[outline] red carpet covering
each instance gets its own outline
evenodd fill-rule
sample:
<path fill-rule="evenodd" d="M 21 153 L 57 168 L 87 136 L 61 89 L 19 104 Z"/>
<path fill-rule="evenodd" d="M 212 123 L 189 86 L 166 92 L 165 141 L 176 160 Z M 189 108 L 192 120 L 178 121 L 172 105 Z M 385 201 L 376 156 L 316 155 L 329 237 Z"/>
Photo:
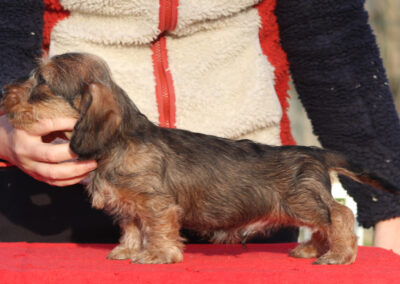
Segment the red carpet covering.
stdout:
<path fill-rule="evenodd" d="M 321 266 L 312 265 L 312 260 L 296 259 L 288 257 L 287 252 L 295 244 L 261 245 L 248 245 L 246 249 L 238 245 L 187 245 L 183 263 L 166 265 L 147 265 L 131 264 L 127 261 L 112 261 L 104 259 L 113 245 L 91 244 L 86 245 L 78 244 L 0 243 L 0 283 L 72 283 L 76 284 L 83 283 L 252 283 L 364 283 L 400 283 L 400 256 L 392 252 L 377 248 L 360 247 L 356 262 L 351 265 L 343 265 Z"/>

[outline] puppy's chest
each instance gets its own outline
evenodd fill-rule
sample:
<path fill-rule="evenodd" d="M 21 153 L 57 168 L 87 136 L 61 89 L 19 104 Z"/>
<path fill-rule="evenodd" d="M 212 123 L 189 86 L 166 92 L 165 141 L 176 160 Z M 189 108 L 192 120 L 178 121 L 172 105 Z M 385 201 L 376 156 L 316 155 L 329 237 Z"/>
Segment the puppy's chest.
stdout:
<path fill-rule="evenodd" d="M 99 176 L 100 175 L 93 174 L 90 182 L 87 187 L 88 192 L 91 198 L 92 204 L 93 207 L 99 209 L 110 209 L 116 207 L 126 207 L 123 205 L 131 202 L 128 202 L 129 197 L 126 195 L 122 189 L 118 188 L 113 185 L 103 177 Z"/>
<path fill-rule="evenodd" d="M 90 183 L 88 184 L 87 189 L 88 193 L 91 198 L 92 206 L 93 207 L 97 209 L 104 209 L 112 200 L 116 198 L 115 189 L 114 189 L 104 180 L 99 178 L 92 175 L 92 178 Z"/>
<path fill-rule="evenodd" d="M 146 178 L 146 175 L 131 172 L 130 174 L 124 177 L 119 176 L 118 182 L 111 178 L 103 173 L 93 173 L 91 181 L 87 188 L 88 192 L 91 197 L 93 207 L 99 209 L 104 209 L 110 213 L 119 215 L 126 214 L 131 216 L 136 214 L 136 209 L 145 203 L 146 199 L 142 196 L 144 192 L 148 192 L 147 187 L 151 182 L 152 179 Z M 112 176 L 116 176 L 114 172 Z"/>

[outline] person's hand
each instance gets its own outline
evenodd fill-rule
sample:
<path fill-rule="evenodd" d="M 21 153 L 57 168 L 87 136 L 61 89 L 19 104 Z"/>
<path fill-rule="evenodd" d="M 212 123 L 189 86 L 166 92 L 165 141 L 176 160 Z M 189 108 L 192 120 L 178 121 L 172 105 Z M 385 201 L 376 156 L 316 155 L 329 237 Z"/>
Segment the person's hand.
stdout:
<path fill-rule="evenodd" d="M 42 137 L 57 131 L 71 131 L 76 123 L 76 119 L 65 118 L 61 118 L 49 120 L 43 120 L 35 124 L 27 131 L 15 129 L 9 124 L 6 115 L 0 116 L 0 158 L 8 161 L 36 179 L 54 186 L 66 186 L 76 184 L 85 178 L 90 171 L 94 170 L 97 166 L 96 161 L 77 161 L 75 156 L 69 148 L 69 143 L 56 144 L 46 143 L 42 142 Z"/>

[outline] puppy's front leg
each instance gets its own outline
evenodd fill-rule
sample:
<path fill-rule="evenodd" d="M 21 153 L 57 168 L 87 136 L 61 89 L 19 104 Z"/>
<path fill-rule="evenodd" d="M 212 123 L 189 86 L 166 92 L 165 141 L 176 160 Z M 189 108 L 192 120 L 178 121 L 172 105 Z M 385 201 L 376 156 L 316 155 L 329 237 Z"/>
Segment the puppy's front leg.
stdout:
<path fill-rule="evenodd" d="M 180 207 L 176 205 L 170 200 L 162 198 L 155 198 L 145 203 L 146 210 L 137 213 L 140 215 L 143 240 L 143 249 L 132 257 L 132 262 L 143 263 L 175 263 L 183 260 L 183 239 L 179 236 L 180 224 L 179 226 Z"/>
<path fill-rule="evenodd" d="M 133 258 L 137 253 L 139 253 L 142 248 L 142 243 L 141 232 L 136 223 L 137 220 L 134 221 L 130 220 L 123 220 L 120 224 L 122 231 L 122 235 L 120 239 L 120 244 L 117 246 L 108 254 L 107 259 L 121 260 Z"/>

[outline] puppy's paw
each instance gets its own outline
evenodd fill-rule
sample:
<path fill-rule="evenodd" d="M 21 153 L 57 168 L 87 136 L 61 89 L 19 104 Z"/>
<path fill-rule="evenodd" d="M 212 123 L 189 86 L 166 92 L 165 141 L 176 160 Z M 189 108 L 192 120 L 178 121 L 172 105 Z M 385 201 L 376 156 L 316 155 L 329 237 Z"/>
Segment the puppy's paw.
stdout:
<path fill-rule="evenodd" d="M 356 254 L 345 254 L 333 253 L 330 251 L 318 258 L 313 264 L 323 265 L 342 264 L 350 264 L 354 262 L 356 257 Z"/>
<path fill-rule="evenodd" d="M 156 250 L 144 250 L 140 252 L 135 254 L 131 259 L 132 263 L 149 264 L 164 264 L 181 262 L 183 259 L 183 255 L 180 249 L 176 247 L 172 248 Z"/>
<path fill-rule="evenodd" d="M 318 251 L 314 245 L 310 242 L 307 243 L 301 244 L 300 244 L 295 248 L 289 252 L 289 256 L 297 258 L 314 258 L 318 257 Z"/>
<path fill-rule="evenodd" d="M 110 252 L 107 257 L 107 259 L 118 260 L 132 259 L 130 258 L 137 253 L 137 250 L 121 245 L 119 245 L 110 251 Z"/>

